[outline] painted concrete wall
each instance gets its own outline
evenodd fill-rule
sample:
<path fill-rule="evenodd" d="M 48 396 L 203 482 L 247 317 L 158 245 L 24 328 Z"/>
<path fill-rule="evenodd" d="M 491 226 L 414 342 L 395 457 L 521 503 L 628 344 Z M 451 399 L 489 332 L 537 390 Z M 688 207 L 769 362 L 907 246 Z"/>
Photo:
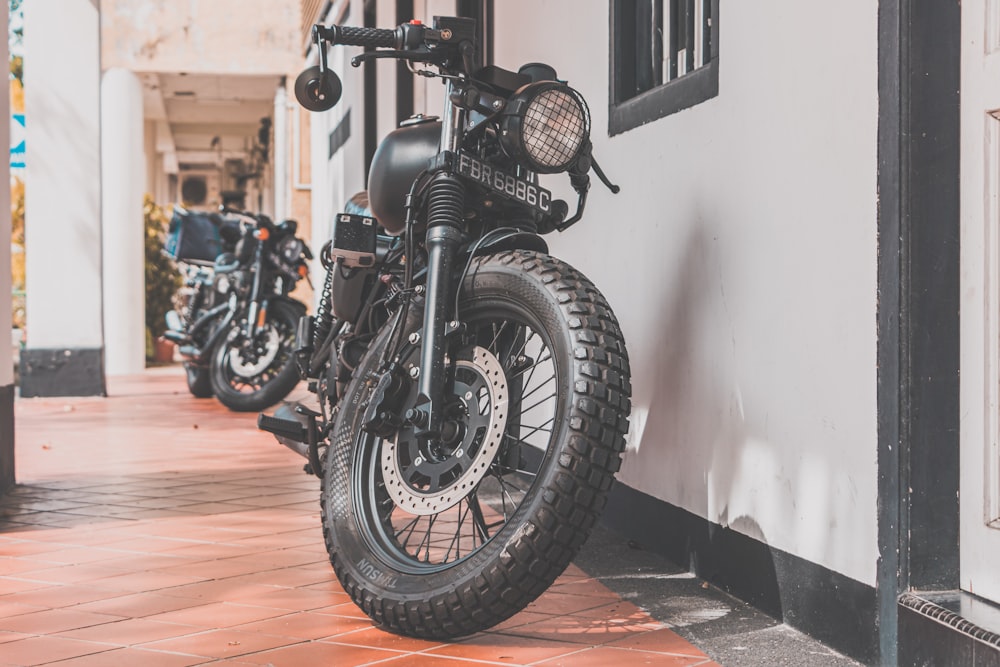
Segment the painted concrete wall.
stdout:
<path fill-rule="evenodd" d="M 30 220 L 26 228 L 27 339 L 29 349 L 100 349 L 103 342 L 101 320 L 101 243 L 99 106 L 100 82 L 98 11 L 92 0 L 35 0 L 24 4 L 25 35 L 25 100 L 27 145 L 31 146 L 31 164 L 25 175 L 26 215 Z"/>
<path fill-rule="evenodd" d="M 101 45 L 104 68 L 121 67 L 135 71 L 160 72 L 266 74 L 270 73 L 283 74 L 295 70 L 301 61 L 300 3 L 268 0 L 187 0 L 182 3 L 141 0 L 100 0 L 102 29 L 104 35 L 109 36 Z"/>
<path fill-rule="evenodd" d="M 875 4 L 858 0 L 828 5 L 782 0 L 722 4 L 720 21 L 720 93 L 716 99 L 612 138 L 607 137 L 609 3 L 535 0 L 528 21 L 522 3 L 496 3 L 495 61 L 512 69 L 531 61 L 550 62 L 591 104 L 597 158 L 623 192 L 614 197 L 595 180 L 585 221 L 550 242 L 554 252 L 587 273 L 609 298 L 622 323 L 633 365 L 634 415 L 621 481 L 643 492 L 867 584 L 876 582 L 876 203 L 877 57 Z M 801 29 L 819 23 L 823 31 Z"/>

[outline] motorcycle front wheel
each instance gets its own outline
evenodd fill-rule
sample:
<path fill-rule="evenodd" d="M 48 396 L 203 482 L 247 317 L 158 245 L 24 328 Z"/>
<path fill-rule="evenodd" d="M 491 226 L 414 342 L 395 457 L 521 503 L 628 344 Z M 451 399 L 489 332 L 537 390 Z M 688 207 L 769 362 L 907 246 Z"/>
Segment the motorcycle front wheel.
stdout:
<path fill-rule="evenodd" d="M 211 398 L 213 394 L 209 368 L 196 365 L 190 362 L 184 362 L 183 366 L 185 370 L 187 383 L 190 393 L 197 398 Z"/>
<path fill-rule="evenodd" d="M 630 406 L 630 368 L 620 328 L 606 300 L 586 278 L 560 260 L 532 252 L 515 251 L 477 259 L 463 287 L 459 318 L 466 328 L 451 339 L 449 351 L 454 390 L 445 397 L 442 438 L 427 443 L 404 424 L 392 438 L 380 438 L 361 429 L 388 332 L 384 330 L 365 355 L 340 403 L 322 482 L 322 511 L 325 540 L 332 564 L 345 591 L 376 624 L 400 634 L 440 640 L 482 631 L 514 615 L 547 589 L 569 564 L 597 520 L 620 463 Z M 419 329 L 423 309 L 416 303 L 411 311 L 401 360 L 405 369 L 419 363 Z M 416 383 L 412 381 L 403 409 L 416 402 Z"/>
<path fill-rule="evenodd" d="M 272 304 L 268 310 L 264 327 L 254 341 L 224 341 L 219 344 L 212 358 L 210 375 L 212 390 L 221 403 L 233 411 L 257 412 L 277 403 L 287 396 L 299 381 L 298 367 L 293 354 L 296 329 L 302 311 L 285 302 L 277 302 Z"/>

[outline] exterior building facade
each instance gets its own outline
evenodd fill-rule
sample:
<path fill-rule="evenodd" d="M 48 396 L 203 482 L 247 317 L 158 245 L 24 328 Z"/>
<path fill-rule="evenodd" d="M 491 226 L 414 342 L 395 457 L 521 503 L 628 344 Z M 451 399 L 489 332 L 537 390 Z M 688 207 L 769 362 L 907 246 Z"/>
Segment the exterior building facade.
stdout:
<path fill-rule="evenodd" d="M 265 212 L 310 219 L 315 248 L 329 236 L 332 217 L 366 182 L 366 167 L 380 138 L 412 113 L 437 114 L 442 106 L 441 86 L 386 61 L 350 68 L 351 49 L 331 49 L 329 61 L 345 83 L 340 105 L 310 118 L 288 101 L 291 75 L 319 59 L 307 36 L 313 22 L 385 27 L 454 13 L 481 18 L 485 59 L 512 70 L 527 62 L 548 62 L 590 101 L 595 155 L 622 191 L 617 197 L 595 187 L 584 222 L 548 240 L 553 252 L 587 274 L 604 291 L 621 321 L 633 365 L 633 416 L 624 463 L 606 515 L 621 531 L 801 630 L 868 664 L 966 664 L 997 659 L 1000 634 L 987 618 L 1000 599 L 1000 569 L 996 561 L 1000 498 L 996 278 L 1000 271 L 997 156 L 1000 2 L 850 1 L 827 6 L 783 0 L 746 3 L 705 0 L 609 1 L 379 0 L 191 2 L 183 13 L 141 0 L 107 2 L 34 0 L 26 6 L 28 144 L 33 152 L 27 187 L 30 214 L 27 386 L 41 392 L 104 393 L 103 374 L 135 369 L 134 335 L 142 295 L 131 290 L 143 190 L 165 203 L 182 197 L 184 175 L 205 179 L 208 194 L 225 191 L 226 165 L 249 159 L 262 116 L 271 119 L 272 151 L 247 195 Z M 13 388 L 0 345 L 0 418 L 11 411 Z M 31 233 L 47 238 L 49 261 L 32 265 Z M 44 44 L 76 43 L 72 60 Z M 561 195 L 568 190 L 557 175 L 543 183 Z"/>

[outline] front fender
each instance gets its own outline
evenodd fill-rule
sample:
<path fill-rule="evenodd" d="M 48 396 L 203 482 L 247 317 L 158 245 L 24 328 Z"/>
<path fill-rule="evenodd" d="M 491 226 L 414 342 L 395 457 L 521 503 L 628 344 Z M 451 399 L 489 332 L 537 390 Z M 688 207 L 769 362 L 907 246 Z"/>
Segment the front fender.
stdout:
<path fill-rule="evenodd" d="M 475 252 L 476 256 L 495 254 L 502 251 L 523 250 L 529 250 L 548 255 L 549 250 L 546 242 L 537 234 L 521 231 L 502 236 L 495 240 L 482 244 Z"/>

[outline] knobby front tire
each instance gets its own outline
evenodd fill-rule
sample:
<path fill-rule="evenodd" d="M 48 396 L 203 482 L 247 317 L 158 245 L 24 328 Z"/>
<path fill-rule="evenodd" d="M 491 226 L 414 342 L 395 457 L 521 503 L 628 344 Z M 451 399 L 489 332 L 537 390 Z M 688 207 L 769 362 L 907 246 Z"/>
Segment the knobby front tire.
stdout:
<path fill-rule="evenodd" d="M 332 565 L 347 594 L 379 627 L 410 636 L 440 639 L 470 634 L 496 625 L 523 609 L 554 582 L 584 543 L 605 504 L 624 449 L 631 395 L 629 363 L 619 324 L 605 299 L 585 276 L 557 259 L 529 251 L 513 251 L 476 259 L 463 287 L 459 317 L 467 329 L 450 343 L 456 389 L 448 404 L 452 438 L 427 452 L 404 426 L 393 440 L 383 440 L 360 429 L 387 334 L 384 330 L 369 349 L 341 401 L 325 462 L 321 505 L 325 540 Z M 412 306 L 406 334 L 419 330 L 423 304 Z M 419 346 L 412 343 L 403 349 L 404 365 L 419 361 Z"/>

